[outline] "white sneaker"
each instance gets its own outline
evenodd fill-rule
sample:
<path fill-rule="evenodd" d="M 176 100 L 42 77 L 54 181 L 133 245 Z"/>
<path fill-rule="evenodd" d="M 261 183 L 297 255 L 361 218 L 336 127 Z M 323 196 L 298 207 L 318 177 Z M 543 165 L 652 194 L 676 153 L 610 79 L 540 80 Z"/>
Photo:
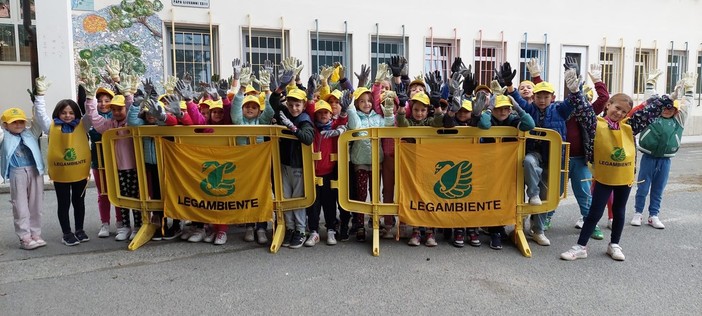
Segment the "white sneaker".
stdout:
<path fill-rule="evenodd" d="M 204 228 L 197 228 L 199 229 L 195 229 L 191 236 L 188 239 L 189 242 L 200 242 L 204 239 L 206 234 Z"/>
<path fill-rule="evenodd" d="M 318 233 L 316 231 L 312 231 L 307 239 L 304 244 L 304 246 L 308 247 L 312 247 L 316 245 L 318 243 L 320 238 Z"/>
<path fill-rule="evenodd" d="M 20 241 L 20 247 L 23 249 L 28 250 L 32 250 L 37 248 L 41 246 L 34 240 L 30 238 L 25 238 L 25 239 Z"/>
<path fill-rule="evenodd" d="M 538 244 L 542 246 L 550 246 L 550 240 L 546 237 L 544 233 L 531 233 L 532 240 L 533 240 Z"/>
<path fill-rule="evenodd" d="M 532 197 L 530 197 L 528 202 L 530 205 L 537 206 L 542 205 L 542 201 L 538 195 Z"/>
<path fill-rule="evenodd" d="M 618 244 L 614 244 L 610 243 L 608 246 L 607 250 L 607 254 L 613 259 L 619 261 L 624 261 L 625 257 L 622 251 L 622 249 Z"/>
<path fill-rule="evenodd" d="M 613 226 L 613 219 L 608 219 L 607 228 L 611 230 Z"/>
<path fill-rule="evenodd" d="M 254 227 L 246 227 L 246 233 L 245 231 L 244 241 L 249 242 L 253 242 L 254 240 Z"/>
<path fill-rule="evenodd" d="M 140 228 L 139 227 L 135 227 L 131 232 L 130 237 L 129 235 L 129 240 L 132 241 L 134 239 Z"/>
<path fill-rule="evenodd" d="M 214 231 L 208 232 L 206 230 L 205 237 L 203 238 L 203 242 L 208 243 L 212 243 L 215 239 L 216 234 Z"/>
<path fill-rule="evenodd" d="M 393 227 L 388 227 L 390 228 L 386 228 L 384 233 L 382 236 L 383 239 L 393 239 L 395 238 L 394 231 Z"/>
<path fill-rule="evenodd" d="M 327 235 L 326 245 L 336 245 L 337 243 L 337 241 L 335 237 L 336 231 L 334 230 L 328 230 Z"/>
<path fill-rule="evenodd" d="M 222 231 L 218 232 L 217 231 L 216 237 L 214 240 L 214 244 L 217 245 L 224 245 L 227 241 L 227 236 L 226 232 Z"/>
<path fill-rule="evenodd" d="M 121 241 L 127 240 L 130 235 L 130 228 L 128 227 L 120 227 L 118 228 L 117 229 L 117 234 L 114 240 Z"/>
<path fill-rule="evenodd" d="M 560 255 L 561 259 L 569 261 L 574 261 L 572 260 L 587 258 L 587 247 L 579 245 L 576 245 L 572 247 L 572 248 L 565 252 Z"/>
<path fill-rule="evenodd" d="M 109 237 L 109 223 L 102 223 L 102 224 L 98 233 L 98 237 L 100 238 L 104 238 Z"/>
<path fill-rule="evenodd" d="M 194 232 L 195 228 L 191 226 L 184 226 L 183 233 L 182 231 L 181 237 L 180 235 L 181 240 L 187 240 L 191 237 Z"/>
<path fill-rule="evenodd" d="M 265 244 L 269 241 L 268 240 L 265 229 L 259 229 L 256 231 L 257 243 L 260 244 Z"/>
<path fill-rule="evenodd" d="M 630 223 L 633 226 L 641 226 L 642 220 L 642 214 L 640 213 L 635 213 Z"/>
<path fill-rule="evenodd" d="M 664 229 L 665 227 L 663 223 L 660 220 L 658 216 L 650 216 L 648 219 L 648 225 L 658 229 Z"/>
<path fill-rule="evenodd" d="M 579 229 L 583 229 L 582 228 L 584 224 L 584 220 L 582 216 L 576 221 L 575 226 L 575 228 Z"/>

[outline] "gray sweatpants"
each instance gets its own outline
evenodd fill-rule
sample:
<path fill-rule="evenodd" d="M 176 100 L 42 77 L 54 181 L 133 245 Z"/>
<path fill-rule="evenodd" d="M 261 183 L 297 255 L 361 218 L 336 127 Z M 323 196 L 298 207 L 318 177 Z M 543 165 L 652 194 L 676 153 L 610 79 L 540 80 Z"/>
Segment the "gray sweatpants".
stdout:
<path fill-rule="evenodd" d="M 283 195 L 284 198 L 292 198 L 304 196 L 304 185 L 302 177 L 302 168 L 295 168 L 286 165 L 282 165 Z M 306 228 L 306 210 L 303 208 L 300 209 L 288 210 L 284 214 L 286 229 L 291 229 L 294 227 L 296 230 L 304 233 Z"/>

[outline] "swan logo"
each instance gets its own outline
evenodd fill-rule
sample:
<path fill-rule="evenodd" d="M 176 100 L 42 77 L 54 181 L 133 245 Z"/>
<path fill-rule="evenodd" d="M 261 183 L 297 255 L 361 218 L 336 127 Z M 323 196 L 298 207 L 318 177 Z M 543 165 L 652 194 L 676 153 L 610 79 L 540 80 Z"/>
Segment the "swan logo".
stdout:
<path fill-rule="evenodd" d="M 614 147 L 614 149 L 611 154 L 610 158 L 614 161 L 616 162 L 620 162 L 626 159 L 627 156 L 625 151 L 624 148 L 618 147 Z"/>
<path fill-rule="evenodd" d="M 206 178 L 201 181 L 200 187 L 203 192 L 211 196 L 215 196 L 219 197 L 231 195 L 235 190 L 235 179 L 224 179 L 225 175 L 231 174 L 236 169 L 236 165 L 230 162 L 220 163 L 216 161 L 207 161 L 202 164 L 202 172 L 209 171 Z"/>
<path fill-rule="evenodd" d="M 436 164 L 434 174 L 440 177 L 434 186 L 434 193 L 439 197 L 445 199 L 459 199 L 467 197 L 472 193 L 472 163 L 465 160 L 457 163 L 450 161 L 441 161 Z"/>

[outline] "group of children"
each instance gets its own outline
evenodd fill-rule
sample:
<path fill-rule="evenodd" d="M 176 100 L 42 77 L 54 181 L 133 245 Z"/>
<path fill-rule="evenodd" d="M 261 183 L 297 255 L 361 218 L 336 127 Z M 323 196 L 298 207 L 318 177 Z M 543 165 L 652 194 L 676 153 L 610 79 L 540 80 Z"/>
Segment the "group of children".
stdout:
<path fill-rule="evenodd" d="M 337 138 L 346 131 L 371 127 L 391 127 L 428 126 L 449 128 L 467 126 L 489 129 L 493 126 L 511 126 L 527 132 L 537 127 L 556 130 L 570 144 L 570 179 L 582 216 L 575 226 L 582 229 L 576 246 L 561 255 L 566 261 L 587 257 L 587 239 L 604 237 L 597 224 L 610 198 L 612 238 L 606 252 L 616 260 L 625 260 L 619 244 L 629 191 L 634 181 L 635 152 L 634 135 L 641 133 L 639 150 L 643 152 L 633 225 L 641 225 L 643 208 L 650 187 L 649 225 L 664 228 L 657 216 L 672 157 L 678 149 L 695 74 L 686 74 L 670 97 L 653 95 L 632 112 L 633 100 L 623 93 L 609 97 L 598 65 L 592 65 L 588 73 L 598 97 L 593 103 L 593 92 L 578 75 L 578 64 L 567 58 L 564 75 L 568 95 L 556 102 L 554 86 L 540 78 L 541 67 L 536 59 L 527 63 L 531 78 L 513 86 L 516 73 L 508 63 L 501 65 L 489 87 L 477 84 L 470 69 L 458 57 L 452 65 L 450 77 L 442 80 L 439 71 L 410 80 L 405 59 L 396 55 L 389 64 L 378 64 L 375 82 L 368 84 L 370 69 L 363 65 L 354 89 L 341 64 L 322 68 L 303 86 L 299 78 L 303 63 L 293 57 L 283 60 L 277 75 L 268 61 L 255 77 L 250 66 L 235 59 L 231 79 L 215 82 L 195 93 L 189 77 L 167 79 L 163 84 L 166 93 L 159 96 L 150 80 L 144 81 L 112 61 L 108 70 L 112 82 L 100 85 L 89 63 L 80 62 L 81 91 L 85 94 L 84 110 L 74 100 L 60 100 L 49 118 L 43 96 L 49 85 L 43 76 L 36 80 L 32 125 L 27 128 L 25 112 L 15 107 L 3 112 L 2 167 L 4 178 L 10 180 L 16 233 L 24 250 L 47 245 L 41 236 L 41 206 L 44 171 L 48 172 L 56 190 L 59 222 L 63 232 L 62 243 L 71 246 L 90 240 L 83 227 L 85 212 L 85 191 L 91 168 L 99 194 L 106 188 L 97 171 L 97 161 L 102 159 L 95 145 L 103 132 L 116 127 L 146 125 L 283 125 L 297 138 L 279 140 L 284 198 L 303 197 L 301 144 L 313 146 L 323 159 L 314 162 L 315 174 L 322 179 L 312 207 L 284 212 L 286 229 L 283 245 L 292 248 L 311 247 L 320 242 L 320 211 L 324 214 L 327 245 L 347 240 L 354 234 L 357 241 L 366 241 L 365 215 L 340 208 L 331 181 L 337 179 L 337 164 L 329 158 L 338 151 Z M 136 166 L 133 142 L 129 137 L 114 141 L 120 195 L 138 198 L 137 168 L 146 168 L 150 199 L 161 199 L 156 152 L 152 139 L 142 141 L 146 166 Z M 154 236 L 154 240 L 180 238 L 193 242 L 226 243 L 228 226 L 194 222 L 185 228 L 179 219 L 165 219 L 162 211 L 154 211 L 146 218 L 162 227 Z M 523 164 L 528 204 L 540 206 L 547 190 L 548 145 L 529 139 Z M 351 198 L 366 202 L 371 184 L 372 147 L 370 140 L 353 141 L 350 150 Z M 380 149 L 383 202 L 394 202 L 394 140 L 382 139 Z M 116 240 L 132 240 L 141 225 L 142 215 L 138 210 L 115 208 Z M 550 226 L 551 212 L 531 216 L 530 236 L 538 245 L 551 245 L 544 233 Z M 481 246 L 477 227 L 443 230 L 454 246 L 464 247 L 466 236 L 471 246 Z M 414 227 L 408 245 L 437 246 L 433 227 Z M 104 195 L 97 195 L 101 226 L 97 237 L 110 236 L 110 204 Z M 267 244 L 267 222 L 247 224 L 244 240 Z M 504 227 L 487 227 L 491 248 L 500 250 L 507 235 Z M 45 167 L 37 141 L 42 132 L 49 134 L 48 163 Z M 394 238 L 395 217 L 385 216 L 382 227 L 382 238 Z M 244 147 L 254 140 L 240 136 L 235 143 Z M 74 208 L 74 229 L 70 228 L 69 205 Z M 646 91 L 651 92 L 657 77 L 652 74 Z M 204 127 L 196 131 L 207 134 L 212 130 Z M 484 138 L 482 144 L 495 140 Z"/>

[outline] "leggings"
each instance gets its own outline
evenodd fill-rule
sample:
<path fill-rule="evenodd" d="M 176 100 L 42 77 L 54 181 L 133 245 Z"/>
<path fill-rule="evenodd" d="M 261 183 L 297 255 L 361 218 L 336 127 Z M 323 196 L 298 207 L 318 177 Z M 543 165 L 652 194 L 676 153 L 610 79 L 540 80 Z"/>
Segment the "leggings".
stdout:
<path fill-rule="evenodd" d="M 108 196 L 102 194 L 104 191 L 104 185 L 101 181 L 98 169 L 92 169 L 93 178 L 97 189 L 98 195 L 98 206 L 100 219 L 102 223 L 110 224 L 110 213 L 111 205 Z M 120 211 L 115 211 L 115 222 L 121 224 L 122 220 Z"/>
<path fill-rule="evenodd" d="M 84 200 L 85 194 L 85 190 L 87 183 L 87 179 L 85 179 L 80 181 L 67 183 L 65 182 L 54 182 L 55 192 L 57 197 L 58 209 L 58 218 L 63 233 L 66 234 L 72 232 L 70 224 L 69 213 L 70 205 L 73 204 L 74 212 L 75 230 L 79 231 L 83 230 L 84 219 L 85 215 L 85 204 Z"/>
<path fill-rule="evenodd" d="M 372 182 L 371 180 L 372 176 L 372 171 L 363 169 L 358 169 L 355 174 L 356 182 L 356 200 L 363 202 L 365 202 L 368 196 L 368 192 L 372 190 Z M 364 223 L 365 214 L 361 213 L 354 213 L 354 217 L 355 221 L 359 226 L 357 227 L 363 227 Z"/>
<path fill-rule="evenodd" d="M 582 246 L 586 246 L 588 241 L 594 230 L 597 223 L 602 216 L 611 193 L 613 197 L 612 207 L 613 217 L 611 239 L 611 243 L 618 244 L 623 230 L 626 205 L 631 188 L 631 186 L 625 185 L 612 186 L 603 184 L 595 181 L 593 187 L 592 201 L 590 211 L 586 218 L 577 243 Z"/>
<path fill-rule="evenodd" d="M 139 198 L 138 185 L 138 178 L 136 169 L 130 169 L 126 170 L 118 170 L 120 194 L 125 197 Z M 130 216 L 129 218 L 130 209 L 124 208 L 119 208 L 122 218 L 122 223 L 123 227 L 130 227 Z M 141 212 L 136 210 L 131 210 L 134 217 L 134 228 L 141 227 L 142 223 Z"/>

